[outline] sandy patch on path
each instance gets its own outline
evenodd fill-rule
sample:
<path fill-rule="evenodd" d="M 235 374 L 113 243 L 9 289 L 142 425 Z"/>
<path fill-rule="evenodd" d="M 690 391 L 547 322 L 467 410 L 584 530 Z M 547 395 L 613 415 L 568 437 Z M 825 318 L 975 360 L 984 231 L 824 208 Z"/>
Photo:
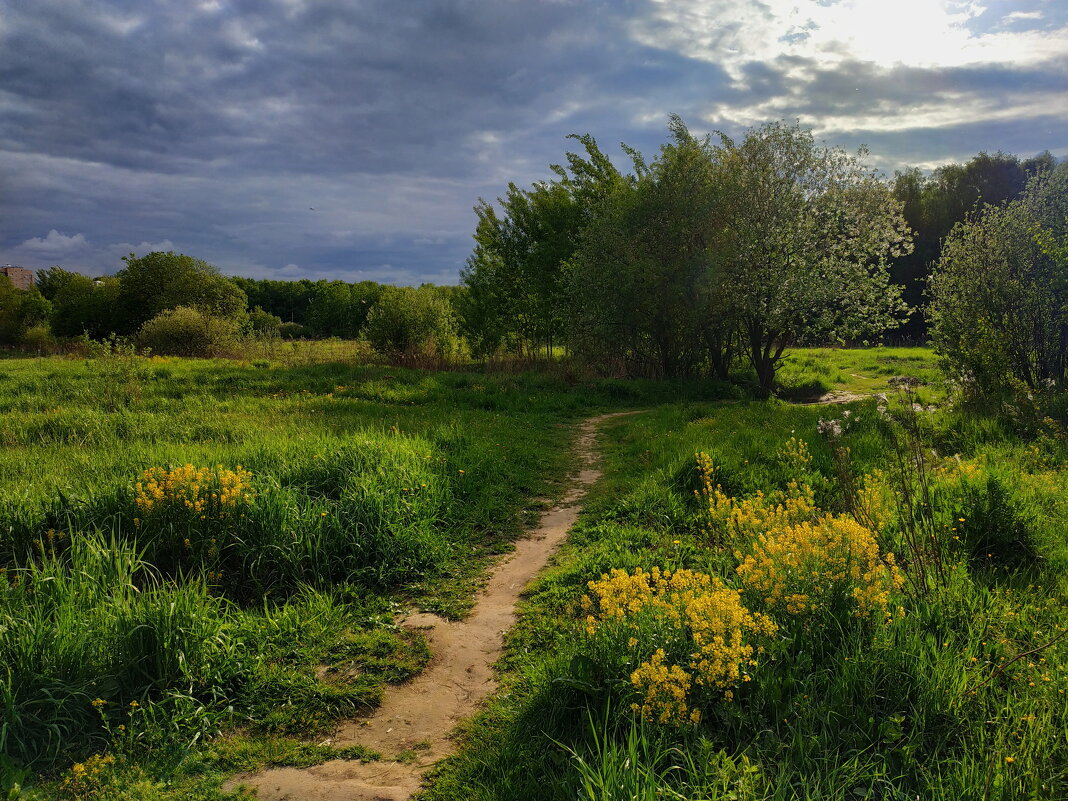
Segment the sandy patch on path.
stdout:
<path fill-rule="evenodd" d="M 577 519 L 586 490 L 602 475 L 596 465 L 595 441 L 598 424 L 607 419 L 635 412 L 605 414 L 582 422 L 575 445 L 582 468 L 561 501 L 541 515 L 537 527 L 516 543 L 515 551 L 495 566 L 468 619 L 454 623 L 425 612 L 408 616 L 402 624 L 426 631 L 433 657 L 427 669 L 404 685 L 386 688 L 382 705 L 369 717 L 346 722 L 330 742 L 339 746 L 358 744 L 382 752 L 382 760 L 370 763 L 336 760 L 309 768 L 278 768 L 237 776 L 227 784 L 227 790 L 242 785 L 257 788 L 257 797 L 266 801 L 404 801 L 419 789 L 426 769 L 456 750 L 450 735 L 459 720 L 471 715 L 497 686 L 492 667 L 502 653 L 504 633 L 516 622 L 515 606 L 522 591 L 545 565 Z M 393 760 L 407 750 L 410 760 L 403 764 Z"/>
<path fill-rule="evenodd" d="M 865 400 L 873 396 L 869 394 L 859 394 L 843 390 L 834 390 L 823 395 L 813 401 L 799 403 L 798 405 L 824 405 L 843 404 L 861 400 Z"/>

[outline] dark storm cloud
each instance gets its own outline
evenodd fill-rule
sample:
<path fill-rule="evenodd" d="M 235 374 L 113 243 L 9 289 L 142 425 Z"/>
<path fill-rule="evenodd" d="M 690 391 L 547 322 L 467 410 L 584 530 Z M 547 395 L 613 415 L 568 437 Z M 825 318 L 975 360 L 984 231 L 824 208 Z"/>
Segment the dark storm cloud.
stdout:
<path fill-rule="evenodd" d="M 523 184 L 548 175 L 547 164 L 563 159 L 566 133 L 591 131 L 613 155 L 620 139 L 650 153 L 663 141 L 667 113 L 678 112 L 692 123 L 738 131 L 749 123 L 780 117 L 880 119 L 923 106 L 935 98 L 1043 97 L 1064 81 L 1063 61 L 1049 68 L 988 64 L 954 69 L 878 68 L 860 61 L 834 71 L 797 55 L 743 64 L 741 81 L 722 64 L 634 40 L 633 25 L 657 29 L 649 1 L 428 0 L 424 2 L 261 0 L 186 2 L 98 0 L 11 0 L 0 18 L 0 257 L 36 269 L 54 262 L 96 273 L 116 270 L 124 253 L 169 246 L 215 262 L 228 271 L 260 276 L 371 278 L 402 283 L 454 280 L 469 248 L 475 198 L 496 196 L 511 179 Z M 980 146 L 1025 152 L 1062 145 L 1063 113 L 1035 114 L 1036 124 L 916 121 L 912 127 L 832 128 L 842 145 L 864 140 L 888 162 L 970 155 Z M 1049 25 L 1027 9 L 1007 26 Z M 1005 20 L 983 16 L 982 25 L 992 29 Z"/>

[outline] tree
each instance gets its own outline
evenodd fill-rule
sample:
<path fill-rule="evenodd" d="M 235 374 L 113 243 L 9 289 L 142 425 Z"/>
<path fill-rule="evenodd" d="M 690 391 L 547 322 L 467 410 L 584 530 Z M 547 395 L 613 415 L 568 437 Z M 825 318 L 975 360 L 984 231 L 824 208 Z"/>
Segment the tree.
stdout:
<path fill-rule="evenodd" d="M 306 317 L 307 324 L 318 336 L 334 336 L 353 339 L 360 335 L 369 313 L 382 290 L 382 286 L 369 280 L 352 285 L 341 281 L 320 281 L 315 284 L 311 294 Z"/>
<path fill-rule="evenodd" d="M 1023 197 L 1004 206 L 989 206 L 952 229 L 930 281 L 932 334 L 936 346 L 949 368 L 979 396 L 992 398 L 1011 390 L 1014 380 L 1034 391 L 1068 387 L 1068 209 L 1068 166 L 1062 164 L 1054 172 L 1043 171 L 1030 181 Z"/>
<path fill-rule="evenodd" d="M 637 175 L 633 181 L 620 183 L 598 202 L 570 266 L 572 339 L 576 348 L 590 358 L 600 354 L 622 363 L 628 374 L 671 376 L 693 375 L 709 361 L 718 376 L 726 378 L 732 335 L 730 314 L 723 304 L 709 249 L 716 236 L 720 200 L 710 140 L 693 138 L 679 117 L 672 117 L 670 127 L 673 141 L 663 146 L 651 166 L 635 151 L 630 151 Z"/>
<path fill-rule="evenodd" d="M 282 324 L 282 320 L 277 316 L 265 311 L 257 305 L 248 315 L 247 320 L 247 328 L 250 333 L 258 337 L 269 338 L 279 337 Z"/>
<path fill-rule="evenodd" d="M 37 273 L 35 277 L 35 286 L 42 295 L 51 302 L 70 282 L 86 277 L 79 273 L 66 270 L 57 265 L 55 265 Z"/>
<path fill-rule="evenodd" d="M 119 333 L 131 333 L 139 329 L 142 324 L 163 311 L 181 306 L 193 308 L 216 317 L 236 318 L 243 314 L 247 306 L 246 294 L 235 284 L 221 275 L 217 268 L 201 260 L 182 254 L 155 251 L 138 258 L 132 253 L 123 259 L 127 266 L 116 275 L 119 280 L 118 304 L 120 312 L 119 320 Z"/>
<path fill-rule="evenodd" d="M 248 306 L 252 308 L 258 306 L 268 312 L 277 316 L 285 322 L 295 322 L 305 326 L 308 319 L 308 310 L 317 285 L 306 278 L 298 281 L 260 280 L 236 276 L 229 279 L 246 293 Z"/>
<path fill-rule="evenodd" d="M 48 300 L 35 288 L 24 290 L 15 289 L 8 277 L 0 274 L 0 344 L 14 345 L 20 343 L 28 330 L 47 321 L 51 306 Z"/>
<path fill-rule="evenodd" d="M 470 292 L 463 306 L 467 327 L 483 352 L 491 351 L 505 341 L 512 351 L 544 349 L 549 356 L 562 330 L 564 301 L 562 264 L 573 254 L 579 229 L 580 217 L 575 198 L 564 184 L 540 182 L 527 191 L 511 183 L 504 198 L 497 198 L 503 212 L 499 216 L 494 207 L 482 199 L 474 209 L 478 218 L 475 235 L 475 249 L 460 276 Z"/>
<path fill-rule="evenodd" d="M 914 250 L 892 260 L 891 275 L 894 282 L 904 285 L 904 298 L 911 306 L 920 307 L 926 282 L 934 263 L 938 260 L 942 244 L 954 225 L 965 220 L 983 206 L 1002 204 L 1019 198 L 1030 178 L 1053 168 L 1055 161 L 1048 151 L 1032 158 L 1021 161 L 1018 157 L 1000 152 L 993 154 L 981 152 L 964 164 L 948 164 L 938 168 L 928 177 L 915 167 L 895 173 L 894 196 L 904 204 L 903 211 L 906 221 L 914 233 Z M 923 308 L 918 308 L 901 332 L 913 338 L 922 337 L 928 330 Z"/>
<path fill-rule="evenodd" d="M 53 298 L 51 320 L 52 331 L 58 336 L 79 336 L 83 334 L 95 339 L 103 338 L 121 327 L 116 317 L 120 284 L 118 279 L 111 277 L 95 280 L 76 273 L 68 273 Z"/>
<path fill-rule="evenodd" d="M 737 315 L 745 350 L 763 392 L 770 393 L 785 347 L 798 341 L 841 340 L 878 335 L 902 321 L 906 308 L 900 297 L 900 288 L 889 281 L 887 260 L 909 250 L 908 229 L 890 189 L 861 163 L 858 156 L 816 145 L 811 133 L 794 124 L 772 123 L 750 130 L 738 145 L 724 135 L 716 156 L 720 200 L 717 236 L 711 250 L 724 304 Z"/>
<path fill-rule="evenodd" d="M 550 165 L 557 180 L 537 182 L 529 190 L 510 183 L 505 196 L 497 199 L 500 209 L 481 199 L 475 209 L 478 220 L 474 236 L 476 246 L 461 275 L 466 292 L 458 301 L 463 330 L 477 353 L 489 353 L 502 346 L 513 352 L 533 354 L 543 349 L 548 356 L 566 329 L 566 311 L 570 306 L 564 264 L 574 255 L 582 229 L 588 224 L 602 200 L 628 181 L 600 150 L 592 136 L 571 135 L 585 148 L 585 156 L 567 152 L 567 166 Z"/>

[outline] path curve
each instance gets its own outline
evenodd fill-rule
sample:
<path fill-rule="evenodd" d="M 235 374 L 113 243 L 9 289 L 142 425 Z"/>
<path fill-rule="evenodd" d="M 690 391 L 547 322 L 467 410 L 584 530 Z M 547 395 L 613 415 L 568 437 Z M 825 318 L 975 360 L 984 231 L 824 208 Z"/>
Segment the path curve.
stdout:
<path fill-rule="evenodd" d="M 381 761 L 366 763 L 338 759 L 308 768 L 275 768 L 234 777 L 225 788 L 254 787 L 261 801 L 405 801 L 420 788 L 424 772 L 456 749 L 450 736 L 458 721 L 471 715 L 496 687 L 493 665 L 502 653 L 504 633 L 515 623 L 518 597 L 563 541 L 578 517 L 586 492 L 601 476 L 594 447 L 598 425 L 606 419 L 638 413 L 620 412 L 590 418 L 581 423 L 575 446 L 582 468 L 559 503 L 542 513 L 536 527 L 516 543 L 515 551 L 495 566 L 469 617 L 456 623 L 427 613 L 409 615 L 402 625 L 426 631 L 433 658 L 427 669 L 404 685 L 386 688 L 382 705 L 369 717 L 346 722 L 330 742 L 336 746 L 361 745 L 382 753 Z M 416 754 L 413 761 L 398 762 L 394 759 L 403 752 Z"/>

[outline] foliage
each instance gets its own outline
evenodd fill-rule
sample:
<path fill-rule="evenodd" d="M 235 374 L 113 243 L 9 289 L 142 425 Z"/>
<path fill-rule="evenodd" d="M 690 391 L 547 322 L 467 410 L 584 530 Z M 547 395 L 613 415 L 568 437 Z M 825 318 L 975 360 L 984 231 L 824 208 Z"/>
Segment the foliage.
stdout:
<path fill-rule="evenodd" d="M 368 281 L 352 284 L 339 281 L 320 281 L 313 286 L 307 310 L 306 325 L 319 336 L 334 336 L 354 338 L 361 334 L 370 312 L 383 292 L 384 286 Z"/>
<path fill-rule="evenodd" d="M 28 290 L 16 290 L 7 276 L 0 275 L 0 344 L 12 345 L 20 343 L 28 330 L 47 321 L 51 307 L 49 301 L 35 288 Z"/>
<path fill-rule="evenodd" d="M 710 361 L 718 378 L 727 378 L 733 336 L 731 311 L 722 305 L 719 279 L 711 265 L 709 248 L 719 222 L 721 196 L 716 181 L 714 153 L 708 138 L 699 141 L 691 135 L 677 116 L 670 125 L 673 141 L 663 146 L 650 166 L 633 154 L 637 176 L 633 181 L 620 181 L 594 210 L 594 218 L 584 229 L 577 252 L 569 264 L 572 345 L 589 359 L 621 364 L 628 375 L 693 376 Z"/>
<path fill-rule="evenodd" d="M 722 180 L 717 236 L 710 251 L 726 306 L 737 316 L 744 349 L 762 390 L 772 390 L 776 370 L 786 346 L 799 341 L 841 341 L 878 336 L 901 321 L 905 308 L 900 299 L 900 288 L 889 281 L 887 260 L 911 249 L 900 207 L 886 186 L 862 164 L 863 149 L 854 157 L 842 151 L 818 146 L 809 130 L 774 122 L 748 132 L 739 144 L 725 137 L 717 154 Z"/>
<path fill-rule="evenodd" d="M 215 355 L 236 344 L 239 332 L 237 323 L 232 319 L 216 316 L 198 308 L 181 306 L 161 312 L 145 323 L 138 333 L 137 339 L 140 346 L 160 355 L 207 357 Z"/>
<path fill-rule="evenodd" d="M 748 359 L 763 393 L 770 393 L 785 347 L 800 342 L 839 342 L 878 337 L 902 321 L 906 309 L 887 273 L 888 260 L 911 249 L 900 207 L 888 187 L 852 155 L 817 146 L 810 131 L 775 123 L 751 130 L 738 145 L 724 136 L 720 144 L 692 136 L 680 118 L 670 118 L 671 140 L 650 164 L 634 148 L 622 147 L 633 163 L 633 174 L 621 174 L 589 135 L 578 138 L 587 155 L 568 153 L 568 167 L 553 166 L 559 180 L 524 191 L 511 184 L 500 213 L 484 202 L 479 205 L 475 248 L 466 272 L 465 326 L 481 351 L 539 336 L 529 322 L 532 317 L 547 325 L 546 310 L 564 309 L 568 347 L 602 372 L 636 375 L 684 376 L 710 372 L 722 379 L 730 375 L 738 351 Z M 565 284 L 556 280 L 559 262 L 566 263 Z"/>
<path fill-rule="evenodd" d="M 844 797 L 955 799 L 1058 799 L 1068 791 L 1065 725 L 1068 661 L 1063 615 L 1065 549 L 1065 450 L 1053 436 L 1035 444 L 1020 442 L 1009 428 L 960 408 L 921 409 L 924 456 L 931 472 L 933 517 L 950 561 L 945 582 L 931 595 L 901 602 L 906 612 L 887 625 L 864 625 L 854 619 L 855 601 L 817 633 L 783 609 L 775 613 L 780 629 L 750 680 L 734 688 L 735 702 L 707 704 L 697 725 L 663 725 L 628 714 L 626 703 L 604 704 L 605 697 L 635 692 L 628 675 L 659 646 L 660 631 L 622 633 L 598 652 L 559 624 L 575 618 L 592 581 L 616 568 L 632 578 L 637 569 L 692 570 L 732 584 L 740 579 L 734 554 L 709 539 L 708 508 L 693 453 L 708 453 L 714 483 L 732 503 L 719 509 L 728 524 L 732 508 L 769 521 L 790 493 L 791 480 L 812 486 L 812 506 L 828 510 L 852 538 L 858 531 L 848 517 L 831 442 L 815 431 L 828 406 L 802 407 L 779 403 L 701 403 L 688 400 L 608 423 L 602 433 L 606 472 L 555 564 L 531 589 L 503 661 L 505 687 L 488 711 L 464 732 L 465 748 L 439 774 L 426 795 L 435 801 L 521 797 L 542 801 L 581 798 L 736 798 L 787 801 Z M 863 526 L 882 552 L 905 553 L 899 517 L 905 513 L 893 474 L 895 455 L 880 400 L 835 407 L 858 493 L 879 522 Z M 822 351 L 853 385 L 909 371 L 927 377 L 933 363 L 929 354 L 885 349 L 870 351 Z M 998 528 L 1028 535 L 1039 558 L 971 559 L 969 523 L 982 537 Z M 736 528 L 742 551 L 762 532 L 762 521 Z M 677 688 L 665 649 L 666 691 Z M 758 598 L 742 595 L 747 608 L 767 614 Z M 942 397 L 942 386 L 921 387 L 931 397 Z M 771 561 L 781 573 L 792 554 Z M 914 565 L 903 559 L 897 570 L 906 575 Z M 806 513 L 796 525 L 818 526 Z M 991 475 L 1002 489 L 988 493 Z M 596 665 L 617 666 L 599 674 Z"/>
<path fill-rule="evenodd" d="M 806 522 L 762 535 L 735 554 L 740 561 L 738 573 L 744 587 L 768 609 L 796 616 L 818 618 L 824 615 L 842 621 L 849 615 L 860 617 L 887 616 L 892 593 L 903 583 L 892 553 L 881 554 L 873 533 L 848 517 L 827 515 L 815 523 Z"/>
<path fill-rule="evenodd" d="M 451 303 L 438 288 L 428 285 L 417 288 L 405 287 L 386 287 L 368 316 L 365 333 L 372 346 L 380 353 L 393 354 L 429 353 L 444 357 L 457 356 L 460 350 L 455 317 Z"/>
<path fill-rule="evenodd" d="M 279 336 L 281 328 L 283 324 L 280 318 L 263 310 L 262 308 L 257 306 L 248 315 L 246 324 L 251 334 L 258 337 L 271 338 Z"/>
<path fill-rule="evenodd" d="M 61 282 L 57 276 L 50 280 L 55 292 L 52 301 L 51 327 L 58 336 L 77 336 L 84 335 L 96 339 L 104 338 L 119 327 L 118 310 L 120 283 L 118 279 L 111 277 L 94 280 L 76 273 L 66 273 Z"/>
<path fill-rule="evenodd" d="M 126 265 L 117 275 L 119 286 L 117 302 L 121 314 L 115 321 L 118 333 L 130 334 L 139 330 L 143 324 L 164 312 L 178 308 L 191 308 L 211 317 L 233 319 L 245 312 L 247 299 L 243 291 L 228 279 L 222 276 L 217 268 L 201 260 L 183 254 L 155 251 L 138 258 L 133 253 L 124 258 Z"/>
<path fill-rule="evenodd" d="M 903 203 L 904 216 L 915 237 L 913 252 L 901 254 L 892 260 L 890 270 L 893 281 L 903 286 L 904 300 L 916 310 L 899 333 L 913 339 L 922 339 L 927 331 L 924 290 L 933 265 L 938 259 L 943 241 L 957 223 L 964 222 L 986 205 L 995 206 L 1015 200 L 1023 193 L 1030 178 L 1055 166 L 1055 158 L 1047 151 L 1033 158 L 1025 159 L 999 152 L 992 154 L 981 152 L 964 164 L 944 164 L 927 175 L 918 168 L 910 168 L 894 173 L 893 188 L 895 198 Z"/>
<path fill-rule="evenodd" d="M 1061 166 L 1051 173 L 1043 173 L 1030 182 L 1022 198 L 1002 207 L 988 207 L 983 213 L 952 229 L 930 283 L 932 302 L 930 311 L 935 345 L 951 371 L 972 397 L 998 400 L 1014 392 L 1014 386 L 1023 386 L 1032 393 L 1068 386 L 1068 319 L 1065 315 L 1066 261 L 1057 255 L 1057 244 L 1065 240 L 1068 222 L 1068 167 Z"/>
<path fill-rule="evenodd" d="M 290 322 L 283 322 L 278 328 L 278 333 L 281 338 L 288 340 L 293 340 L 302 338 L 309 332 L 306 328 L 298 323 Z"/>
<path fill-rule="evenodd" d="M 554 343 L 561 339 L 567 301 L 562 266 L 573 253 L 582 216 L 576 198 L 564 182 L 541 182 L 526 191 L 511 183 L 504 198 L 498 198 L 502 213 L 482 199 L 475 208 L 478 221 L 474 237 L 476 245 L 460 277 L 467 291 L 460 305 L 463 328 L 477 354 L 491 353 L 500 346 L 517 353 L 542 350 L 551 355 Z"/>

